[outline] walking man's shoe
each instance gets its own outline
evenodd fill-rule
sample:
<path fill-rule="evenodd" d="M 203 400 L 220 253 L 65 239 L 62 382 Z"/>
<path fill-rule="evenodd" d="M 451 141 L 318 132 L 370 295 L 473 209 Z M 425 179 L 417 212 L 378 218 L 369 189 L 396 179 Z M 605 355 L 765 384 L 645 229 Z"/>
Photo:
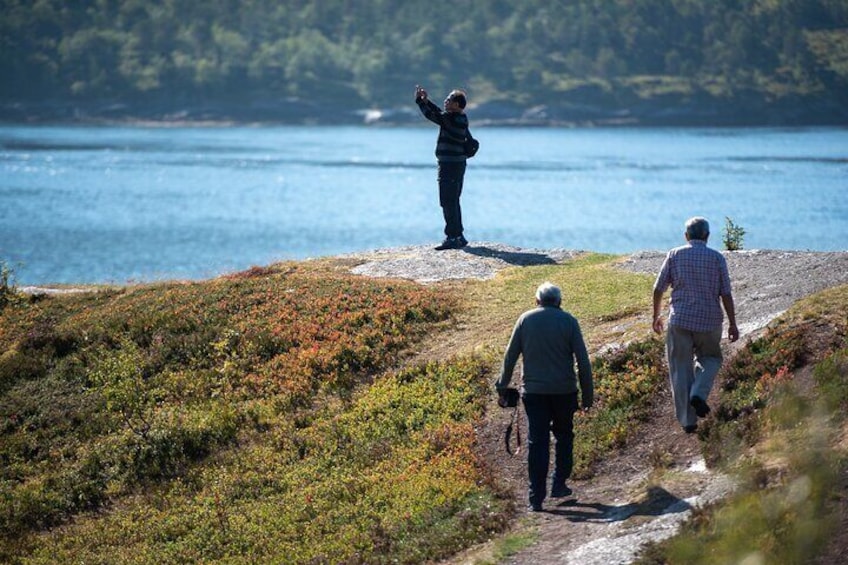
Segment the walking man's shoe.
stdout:
<path fill-rule="evenodd" d="M 440 250 L 457 249 L 461 246 L 459 246 L 458 238 L 446 238 L 441 244 L 435 247 L 435 250 Z"/>
<path fill-rule="evenodd" d="M 554 485 L 551 490 L 551 498 L 561 498 L 569 496 L 573 494 L 573 491 L 565 484 L 560 485 Z"/>
<path fill-rule="evenodd" d="M 688 434 L 691 434 L 697 432 L 697 424 L 692 424 L 694 425 L 688 425 L 683 427 L 684 432 Z"/>
<path fill-rule="evenodd" d="M 704 418 L 710 413 L 710 409 L 708 405 L 705 400 L 697 396 L 693 396 L 690 401 L 690 403 L 694 409 L 696 413 L 699 418 Z"/>
<path fill-rule="evenodd" d="M 466 239 L 463 235 L 461 235 L 457 238 L 457 248 L 463 248 L 467 246 L 468 245 L 468 241 Z"/>

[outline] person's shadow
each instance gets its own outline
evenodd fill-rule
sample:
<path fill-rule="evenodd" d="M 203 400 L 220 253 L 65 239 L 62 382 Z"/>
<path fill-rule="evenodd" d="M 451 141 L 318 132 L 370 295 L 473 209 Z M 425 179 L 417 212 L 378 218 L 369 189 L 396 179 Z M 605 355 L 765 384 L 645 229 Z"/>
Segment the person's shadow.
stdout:
<path fill-rule="evenodd" d="M 558 263 L 555 259 L 543 253 L 525 252 L 513 252 L 494 249 L 484 246 L 467 246 L 461 249 L 467 253 L 483 257 L 489 257 L 498 259 L 512 265 L 521 266 L 547 265 Z"/>
<path fill-rule="evenodd" d="M 564 501 L 549 510 L 550 513 L 562 516 L 573 522 L 586 522 L 607 523 L 625 520 L 634 515 L 649 516 L 658 516 L 683 512 L 691 509 L 691 505 L 660 487 L 655 486 L 648 489 L 645 500 L 618 506 L 596 503 L 583 503 L 573 499 Z"/>

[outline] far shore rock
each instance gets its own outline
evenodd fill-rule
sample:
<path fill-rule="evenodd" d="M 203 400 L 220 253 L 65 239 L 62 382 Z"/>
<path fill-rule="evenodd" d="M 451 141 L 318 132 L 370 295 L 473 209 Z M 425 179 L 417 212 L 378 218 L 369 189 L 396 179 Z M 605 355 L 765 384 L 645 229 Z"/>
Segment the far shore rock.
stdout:
<path fill-rule="evenodd" d="M 646 98 L 626 89 L 609 93 L 605 88 L 587 85 L 551 99 L 521 105 L 510 99 L 472 100 L 467 111 L 476 126 L 613 127 L 617 126 L 714 127 L 848 125 L 848 109 L 838 97 L 822 95 L 770 97 L 754 91 L 740 91 L 731 98 L 715 96 L 703 90 L 671 92 Z M 411 99 L 390 107 L 352 107 L 349 102 L 342 104 L 295 97 L 244 99 L 237 102 L 215 101 L 202 102 L 166 99 L 135 101 L 105 99 L 101 100 L 0 100 L 0 123 L 36 124 L 44 123 L 178 125 L 236 124 L 349 125 L 378 125 L 387 126 L 422 124 L 420 113 Z"/>

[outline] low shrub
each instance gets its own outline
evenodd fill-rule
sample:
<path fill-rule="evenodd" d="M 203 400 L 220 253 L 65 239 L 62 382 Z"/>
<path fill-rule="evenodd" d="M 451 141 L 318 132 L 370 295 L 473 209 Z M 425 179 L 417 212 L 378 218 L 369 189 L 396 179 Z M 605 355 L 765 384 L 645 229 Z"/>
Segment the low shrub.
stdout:
<path fill-rule="evenodd" d="M 454 304 L 449 296 L 409 283 L 380 281 L 295 268 L 243 277 L 222 278 L 202 283 L 152 285 L 11 303 L 0 314 L 0 495 L 4 501 L 0 524 L 0 547 L 9 548 L 27 536 L 120 497 L 132 496 L 138 489 L 162 488 L 188 479 L 206 460 L 221 457 L 240 440 L 274 429 L 268 414 L 308 415 L 315 398 L 347 398 L 359 383 L 390 366 L 404 348 L 449 317 Z"/>
<path fill-rule="evenodd" d="M 573 473 L 576 478 L 591 477 L 593 465 L 616 448 L 623 446 L 637 428 L 635 424 L 648 417 L 659 390 L 665 381 L 664 347 L 661 340 L 650 337 L 595 357 L 593 364 L 596 402 L 592 410 L 587 413 L 577 412 L 575 419 L 575 467 Z"/>
<path fill-rule="evenodd" d="M 15 282 L 14 272 L 5 261 L 0 260 L 0 313 L 9 305 L 17 303 L 21 300 Z"/>
<path fill-rule="evenodd" d="M 679 535 L 659 544 L 649 544 L 637 562 L 642 565 L 659 564 L 695 564 L 752 562 L 788 564 L 813 562 L 838 526 L 838 518 L 833 515 L 833 487 L 845 471 L 844 464 L 831 446 L 832 437 L 816 403 L 798 394 L 791 383 L 785 381 L 774 386 L 769 400 L 761 411 L 760 437 L 767 435 L 768 443 L 757 457 L 748 456 L 746 465 L 735 468 L 741 479 L 738 491 L 719 505 L 700 510 L 684 527 Z"/>
<path fill-rule="evenodd" d="M 723 234 L 723 242 L 726 250 L 731 251 L 738 251 L 743 249 L 743 243 L 746 230 L 742 227 L 734 223 L 732 219 L 726 216 L 725 228 Z"/>
<path fill-rule="evenodd" d="M 817 365 L 814 372 L 814 377 L 829 410 L 843 419 L 848 417 L 848 348 L 844 348 L 829 357 Z"/>
<path fill-rule="evenodd" d="M 266 425 L 237 450 L 219 452 L 215 462 L 194 467 L 180 481 L 172 481 L 152 494 L 124 499 L 121 507 L 99 517 L 79 517 L 73 525 L 32 539 L 28 563 L 50 563 L 58 557 L 81 561 L 102 561 L 104 557 L 124 563 L 163 562 L 241 561 L 303 563 L 332 562 L 417 563 L 442 559 L 460 547 L 487 539 L 506 526 L 510 501 L 494 496 L 475 448 L 476 436 L 472 425 L 482 414 L 491 377 L 483 360 L 468 358 L 445 363 L 421 365 L 377 378 L 371 386 L 356 391 L 347 399 L 328 399 L 326 404 L 301 415 L 264 409 L 257 415 Z"/>

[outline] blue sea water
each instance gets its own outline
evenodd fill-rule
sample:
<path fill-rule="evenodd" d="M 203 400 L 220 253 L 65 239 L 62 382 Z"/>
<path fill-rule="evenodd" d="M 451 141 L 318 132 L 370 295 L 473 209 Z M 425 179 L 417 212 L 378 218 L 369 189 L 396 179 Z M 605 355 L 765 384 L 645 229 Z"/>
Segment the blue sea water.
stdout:
<path fill-rule="evenodd" d="M 0 258 L 14 269 L 18 284 L 123 282 L 165 279 L 200 279 L 281 260 L 323 256 L 378 248 L 437 243 L 443 238 L 433 151 L 437 130 L 427 124 L 417 127 L 80 127 L 0 126 Z M 669 248 L 681 243 L 684 220 L 702 214 L 713 222 L 712 246 L 719 247 L 726 217 L 745 229 L 745 249 L 848 250 L 848 130 L 840 128 L 772 129 L 577 129 L 476 127 L 482 150 L 468 165 L 462 200 L 466 237 L 473 242 L 497 242 L 527 248 L 567 248 L 616 253 Z"/>

